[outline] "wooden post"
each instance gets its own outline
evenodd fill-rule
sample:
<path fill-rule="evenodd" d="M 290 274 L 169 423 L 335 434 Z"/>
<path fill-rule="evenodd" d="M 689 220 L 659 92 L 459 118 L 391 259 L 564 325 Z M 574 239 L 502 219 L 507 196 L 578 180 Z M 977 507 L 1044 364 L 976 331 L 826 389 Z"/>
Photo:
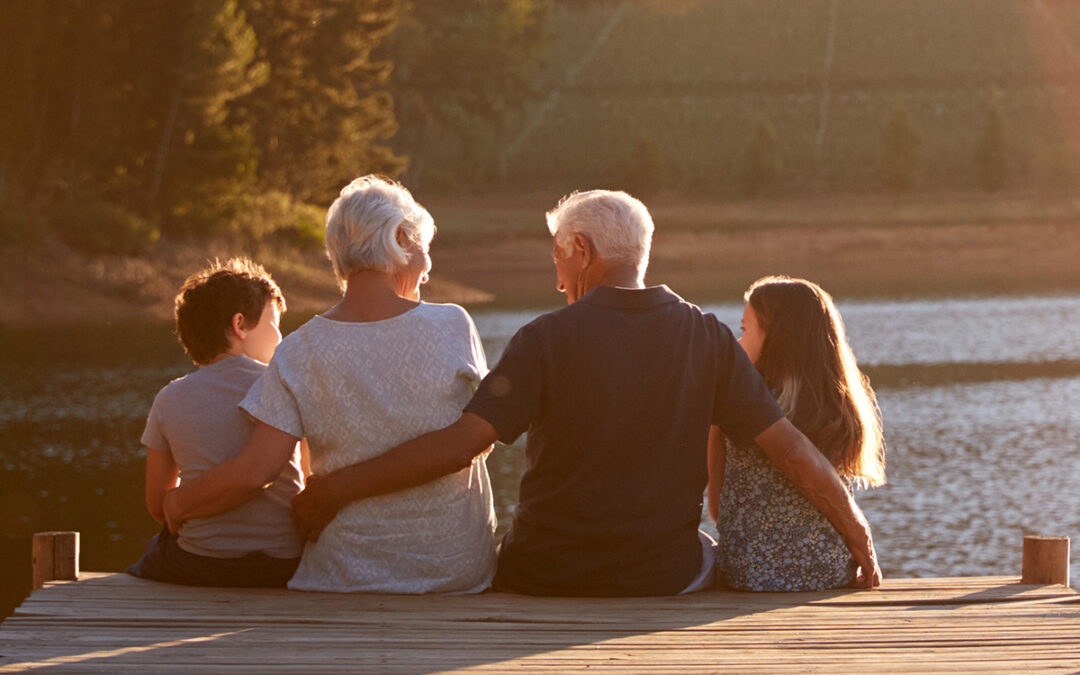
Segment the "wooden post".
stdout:
<path fill-rule="evenodd" d="M 33 591 L 41 588 L 45 582 L 55 580 L 77 580 L 79 571 L 79 532 L 47 532 L 34 534 L 32 544 L 32 575 Z"/>
<path fill-rule="evenodd" d="M 1022 571 L 1022 584 L 1054 584 L 1069 585 L 1070 541 L 1068 537 L 1030 535 L 1024 537 L 1023 544 Z"/>

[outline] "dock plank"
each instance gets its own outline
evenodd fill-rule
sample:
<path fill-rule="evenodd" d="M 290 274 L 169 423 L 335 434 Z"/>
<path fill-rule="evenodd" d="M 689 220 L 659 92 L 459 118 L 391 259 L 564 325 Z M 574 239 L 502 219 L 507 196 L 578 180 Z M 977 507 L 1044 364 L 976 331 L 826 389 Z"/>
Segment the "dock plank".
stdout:
<path fill-rule="evenodd" d="M 32 594 L 0 628 L 0 673 L 52 671 L 189 673 L 208 672 L 360 672 L 421 673 L 461 669 L 498 672 L 571 671 L 603 667 L 628 672 L 664 669 L 691 672 L 741 671 L 806 672 L 914 672 L 1038 670 L 1072 672 L 1080 670 L 1080 598 L 1070 587 L 1020 585 L 1016 577 L 889 579 L 877 590 L 786 594 L 713 591 L 686 596 L 655 598 L 535 598 L 496 593 L 467 596 L 392 596 L 293 592 L 277 589 L 214 589 L 171 586 L 118 574 L 85 573 L 78 582 L 53 582 Z"/>

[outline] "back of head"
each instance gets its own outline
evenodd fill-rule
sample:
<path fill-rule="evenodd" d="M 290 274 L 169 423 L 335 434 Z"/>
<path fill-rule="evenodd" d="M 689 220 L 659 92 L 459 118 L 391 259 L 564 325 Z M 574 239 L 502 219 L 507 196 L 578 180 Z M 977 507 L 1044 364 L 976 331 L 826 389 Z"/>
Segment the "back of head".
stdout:
<path fill-rule="evenodd" d="M 244 257 L 236 257 L 223 262 L 215 261 L 199 272 L 185 279 L 175 300 L 176 332 L 185 350 L 197 365 L 206 365 L 219 355 L 227 351 L 230 346 L 226 335 L 237 312 L 243 315 L 245 324 L 253 326 L 258 323 L 268 302 L 273 302 L 281 313 L 285 311 L 286 303 L 280 289 L 263 267 Z"/>
<path fill-rule="evenodd" d="M 548 228 L 560 250 L 568 253 L 573 234 L 581 234 L 589 238 L 600 257 L 606 261 L 620 265 L 630 266 L 636 269 L 639 281 L 643 280 L 648 262 L 654 225 L 647 208 L 638 200 L 623 191 L 593 190 L 585 192 L 576 192 L 562 199 L 558 205 L 546 214 Z"/>
<path fill-rule="evenodd" d="M 410 192 L 401 184 L 378 176 L 368 175 L 354 180 L 344 187 L 328 210 L 325 237 L 327 253 L 341 288 L 350 276 L 362 270 L 373 270 L 391 273 L 408 262 L 408 255 L 396 237 L 399 230 L 410 240 L 427 250 L 435 232 L 434 222 L 429 213 L 415 201 Z"/>
<path fill-rule="evenodd" d="M 884 452 L 880 416 L 873 391 L 858 367 L 847 340 L 843 322 L 830 295 L 816 284 L 802 279 L 774 276 L 757 280 L 744 295 L 766 334 L 756 366 L 768 386 L 774 391 L 785 414 L 828 458 L 841 475 L 871 486 L 884 484 Z"/>

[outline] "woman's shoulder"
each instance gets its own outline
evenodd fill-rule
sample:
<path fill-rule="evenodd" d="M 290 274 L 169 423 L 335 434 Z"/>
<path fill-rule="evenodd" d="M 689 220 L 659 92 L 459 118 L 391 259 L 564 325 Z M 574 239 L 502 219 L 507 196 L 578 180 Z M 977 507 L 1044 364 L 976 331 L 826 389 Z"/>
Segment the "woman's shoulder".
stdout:
<path fill-rule="evenodd" d="M 426 322 L 454 332 L 461 331 L 467 336 L 475 327 L 472 317 L 463 307 L 450 303 L 431 303 L 422 301 L 414 311 L 417 317 Z"/>
<path fill-rule="evenodd" d="M 289 362 L 306 359 L 313 349 L 318 349 L 321 344 L 331 339 L 332 327 L 320 315 L 316 315 L 283 337 L 275 350 L 272 361 L 281 364 L 284 360 Z"/>
<path fill-rule="evenodd" d="M 417 308 L 422 315 L 443 318 L 455 318 L 471 322 L 471 317 L 467 311 L 459 305 L 451 303 L 436 303 L 424 301 L 420 301 Z"/>

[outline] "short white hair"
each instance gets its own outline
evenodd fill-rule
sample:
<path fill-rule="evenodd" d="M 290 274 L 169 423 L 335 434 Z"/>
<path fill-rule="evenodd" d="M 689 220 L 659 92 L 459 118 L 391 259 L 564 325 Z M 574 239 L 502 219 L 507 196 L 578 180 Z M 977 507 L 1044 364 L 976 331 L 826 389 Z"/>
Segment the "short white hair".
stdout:
<path fill-rule="evenodd" d="M 589 238 L 602 259 L 634 266 L 637 271 L 639 281 L 643 280 L 648 263 L 654 224 L 646 207 L 637 199 L 622 191 L 592 190 L 584 192 L 575 192 L 563 198 L 556 207 L 546 214 L 547 226 L 563 256 L 569 255 L 572 246 L 571 241 L 574 234 L 581 234 Z"/>
<path fill-rule="evenodd" d="M 409 191 L 399 183 L 377 176 L 369 175 L 355 179 L 342 189 L 340 195 L 329 208 L 326 222 L 325 241 L 327 252 L 340 286 L 353 274 L 362 270 L 375 270 L 391 273 L 408 263 L 408 255 L 397 239 L 398 230 L 426 251 L 435 233 L 435 228 L 432 216 L 416 202 Z"/>

